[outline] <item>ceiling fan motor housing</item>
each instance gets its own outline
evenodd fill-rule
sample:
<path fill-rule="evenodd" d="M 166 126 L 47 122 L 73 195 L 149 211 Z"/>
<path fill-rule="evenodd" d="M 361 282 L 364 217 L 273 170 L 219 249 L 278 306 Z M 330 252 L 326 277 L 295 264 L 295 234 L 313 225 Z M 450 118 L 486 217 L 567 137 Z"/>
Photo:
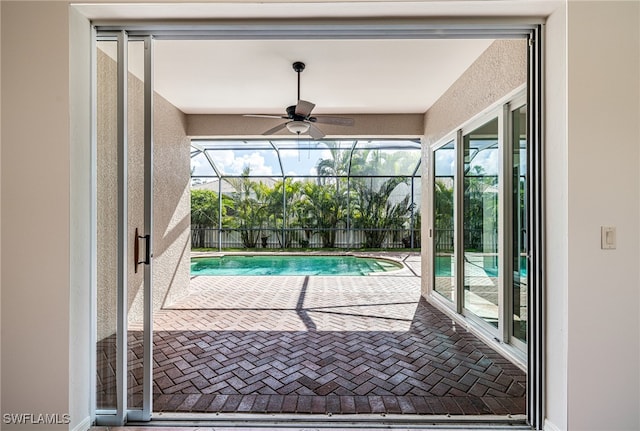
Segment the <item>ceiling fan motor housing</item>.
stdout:
<path fill-rule="evenodd" d="M 305 116 L 299 115 L 295 113 L 297 105 L 291 105 L 293 106 L 288 106 L 286 109 L 287 116 L 291 119 L 295 121 L 303 121 L 307 119 Z"/>
<path fill-rule="evenodd" d="M 291 132 L 299 135 L 308 132 L 313 139 L 321 139 L 326 135 L 311 123 L 319 122 L 328 124 L 345 125 L 349 126 L 353 124 L 353 120 L 347 118 L 324 116 L 319 117 L 311 116 L 311 113 L 315 106 L 312 102 L 301 100 L 300 93 L 300 73 L 305 69 L 306 65 L 302 62 L 297 61 L 292 64 L 294 71 L 298 74 L 297 79 L 298 83 L 297 88 L 297 104 L 286 108 L 287 116 L 261 115 L 246 115 L 253 116 L 271 118 L 283 118 L 289 120 L 274 127 L 263 133 L 265 135 L 271 135 L 276 133 L 285 128 Z"/>

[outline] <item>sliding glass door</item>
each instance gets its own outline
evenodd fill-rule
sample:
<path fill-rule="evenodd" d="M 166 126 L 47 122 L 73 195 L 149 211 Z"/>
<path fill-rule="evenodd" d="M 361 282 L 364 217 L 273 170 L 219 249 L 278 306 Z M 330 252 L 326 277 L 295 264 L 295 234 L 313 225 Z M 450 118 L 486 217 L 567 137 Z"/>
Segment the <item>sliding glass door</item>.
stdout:
<path fill-rule="evenodd" d="M 463 315 L 476 326 L 497 340 L 515 347 L 522 353 L 526 351 L 528 311 L 528 259 L 529 245 L 527 228 L 529 208 L 527 192 L 529 179 L 527 161 L 529 148 L 527 144 L 527 107 L 523 93 L 453 133 L 454 138 L 446 138 L 433 148 L 432 200 L 433 204 L 432 237 L 433 262 L 432 289 L 436 298 L 449 308 Z"/>
<path fill-rule="evenodd" d="M 97 267 L 96 282 L 96 334 L 97 338 L 96 351 L 96 405 L 98 410 L 115 414 L 122 402 L 118 395 L 119 382 L 116 377 L 119 362 L 118 351 L 123 347 L 118 345 L 116 335 L 122 323 L 117 317 L 118 304 L 117 281 L 118 273 L 108 268 L 118 268 L 118 215 L 116 210 L 118 199 L 118 189 L 121 179 L 118 174 L 118 135 L 116 114 L 118 110 L 118 78 L 116 72 L 118 65 L 118 40 L 98 41 L 96 51 L 96 87 L 100 89 L 96 92 L 97 110 L 96 126 L 97 142 L 94 151 L 96 168 L 96 185 L 95 196 L 97 233 L 95 242 Z M 107 63 L 102 52 L 111 52 L 113 58 Z"/>
<path fill-rule="evenodd" d="M 514 109 L 509 112 L 511 123 L 511 132 L 510 149 L 512 156 L 510 192 L 511 196 L 512 238 L 510 254 L 512 261 L 513 285 L 512 298 L 512 314 L 511 337 L 517 344 L 526 343 L 527 339 L 528 307 L 528 283 L 527 279 L 529 267 L 529 261 L 528 257 L 529 245 L 527 228 L 528 224 L 527 216 L 529 211 L 529 201 L 527 193 L 529 177 L 527 163 L 528 153 L 527 130 L 527 106 L 517 103 L 511 105 Z"/>
<path fill-rule="evenodd" d="M 499 228 L 501 220 L 500 211 L 500 176 L 499 121 L 496 117 L 463 136 L 463 152 L 464 158 L 463 177 L 463 207 L 462 211 L 463 235 L 463 263 L 462 269 L 464 284 L 463 308 L 492 326 L 498 328 L 500 309 L 500 291 L 499 286 L 501 277 Z"/>
<path fill-rule="evenodd" d="M 151 63 L 152 41 L 149 37 L 133 40 L 124 31 L 98 36 L 93 53 L 95 69 L 94 99 L 96 103 L 94 157 L 96 182 L 94 190 L 96 224 L 94 236 L 96 261 L 95 292 L 96 381 L 95 386 L 96 422 L 102 425 L 122 425 L 128 420 L 146 421 L 150 419 L 152 379 L 151 325 L 152 193 L 152 114 Z"/>
<path fill-rule="evenodd" d="M 451 140 L 434 151 L 433 225 L 433 279 L 434 291 L 453 304 L 457 299 L 456 284 L 456 258 L 455 221 L 455 192 L 456 150 L 455 140 Z"/>

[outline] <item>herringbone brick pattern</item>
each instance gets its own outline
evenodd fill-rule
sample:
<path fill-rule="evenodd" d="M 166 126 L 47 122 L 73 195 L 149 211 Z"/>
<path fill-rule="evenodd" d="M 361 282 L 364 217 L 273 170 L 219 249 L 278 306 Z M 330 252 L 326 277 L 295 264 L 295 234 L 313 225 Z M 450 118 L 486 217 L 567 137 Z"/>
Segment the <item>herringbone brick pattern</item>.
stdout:
<path fill-rule="evenodd" d="M 338 414 L 373 413 L 444 414 L 525 414 L 525 374 L 420 298 L 419 278 L 414 276 L 380 277 L 200 277 L 192 280 L 192 294 L 156 314 L 154 321 L 154 410 L 181 412 L 326 413 Z M 132 362 L 129 373 L 130 402 L 139 403 L 142 377 L 138 362 L 142 354 L 141 331 L 129 331 L 129 357 Z M 99 353 L 107 370 L 113 362 L 108 340 L 103 340 L 103 352 Z M 106 395 L 113 378 L 106 373 L 98 378 L 99 391 Z M 99 401 L 108 402 L 108 396 L 99 396 Z"/>
<path fill-rule="evenodd" d="M 416 276 L 400 277 L 303 277 L 233 277 L 196 277 L 191 282 L 191 294 L 154 315 L 154 329 L 159 330 L 179 331 L 184 329 L 197 330 L 249 331 L 265 330 L 270 331 L 408 331 L 420 295 L 419 280 Z"/>

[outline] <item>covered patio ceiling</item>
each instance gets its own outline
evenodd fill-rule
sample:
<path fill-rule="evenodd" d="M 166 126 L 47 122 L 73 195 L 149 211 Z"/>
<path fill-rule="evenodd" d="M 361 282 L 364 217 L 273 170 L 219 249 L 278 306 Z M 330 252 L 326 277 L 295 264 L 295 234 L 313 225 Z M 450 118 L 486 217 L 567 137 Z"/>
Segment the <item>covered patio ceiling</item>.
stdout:
<path fill-rule="evenodd" d="M 155 43 L 154 90 L 189 117 L 189 135 L 196 137 L 227 136 L 258 136 L 278 123 L 273 120 L 243 117 L 242 114 L 284 115 L 287 107 L 297 103 L 297 76 L 291 65 L 298 60 L 304 62 L 307 68 L 301 73 L 300 98 L 314 103 L 313 115 L 346 115 L 356 118 L 356 128 L 327 127 L 326 134 L 333 136 L 373 136 L 416 137 L 423 134 L 423 115 L 495 40 L 479 38 L 458 39 L 435 36 L 429 39 L 344 39 L 232 40 L 195 40 L 158 38 Z M 128 22 L 142 20 L 170 23 L 178 23 L 196 19 L 201 22 L 211 19 L 221 22 L 275 22 L 299 23 L 351 19 L 404 20 L 417 17 L 437 19 L 448 16 L 459 21 L 466 16 L 482 16 L 497 20 L 522 16 L 547 16 L 559 2 L 547 0 L 526 1 L 458 1 L 380 2 L 376 3 L 332 1 L 306 2 L 222 2 L 183 4 L 84 4 L 73 6 L 96 23 Z M 130 45 L 130 71 L 142 79 L 143 45 L 139 43 Z M 115 59 L 115 48 L 103 47 Z M 204 123 L 207 127 L 192 127 Z"/>
<path fill-rule="evenodd" d="M 300 98 L 316 104 L 312 114 L 423 114 L 492 43 L 493 39 L 349 40 L 161 40 L 155 41 L 154 80 L 155 91 L 186 114 L 260 114 L 283 115 L 287 107 L 297 103 L 297 75 L 291 64 L 301 60 L 306 66 L 300 77 Z M 143 43 L 132 43 L 129 48 L 129 68 L 138 78 L 143 79 Z M 99 48 L 116 59 L 116 44 L 101 44 Z"/>
<path fill-rule="evenodd" d="M 155 54 L 155 91 L 187 114 L 283 114 L 286 107 L 296 103 L 296 76 L 291 66 L 294 61 L 303 61 L 308 66 L 302 74 L 301 98 L 316 103 L 315 114 L 423 114 L 493 41 L 488 39 L 440 39 L 421 40 L 157 40 Z M 469 1 L 365 2 L 341 1 L 287 2 L 270 0 L 263 2 L 152 3 L 80 4 L 73 6 L 95 22 L 127 22 L 145 20 L 172 22 L 197 19 L 199 23 L 208 19 L 233 21 L 242 20 L 285 20 L 303 25 L 311 20 L 377 19 L 396 20 L 419 17 L 432 18 L 478 16 L 495 18 L 548 15 L 560 2 L 549 0 L 514 1 Z M 142 55 L 133 55 L 131 70 L 140 75 L 136 59 L 142 60 Z"/>

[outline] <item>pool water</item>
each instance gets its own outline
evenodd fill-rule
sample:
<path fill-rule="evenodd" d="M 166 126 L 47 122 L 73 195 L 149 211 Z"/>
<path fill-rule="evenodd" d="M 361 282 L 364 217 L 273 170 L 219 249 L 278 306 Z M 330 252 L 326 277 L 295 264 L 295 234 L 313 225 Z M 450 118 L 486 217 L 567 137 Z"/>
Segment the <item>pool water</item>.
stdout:
<path fill-rule="evenodd" d="M 452 264 L 453 256 L 435 256 L 435 273 L 436 277 L 452 277 Z M 496 277 L 498 273 L 497 258 L 490 257 L 481 265 L 481 269 L 490 277 Z M 527 274 L 527 266 L 526 257 L 520 257 L 520 277 L 526 278 Z"/>
<path fill-rule="evenodd" d="M 366 275 L 376 272 L 385 272 L 400 269 L 402 265 L 385 259 L 365 258 L 350 256 L 304 256 L 282 255 L 247 256 L 234 255 L 228 256 L 205 258 L 193 258 L 191 262 L 191 276 L 206 275 L 222 275 L 226 276 L 233 275 L 254 276 L 277 275 Z"/>

